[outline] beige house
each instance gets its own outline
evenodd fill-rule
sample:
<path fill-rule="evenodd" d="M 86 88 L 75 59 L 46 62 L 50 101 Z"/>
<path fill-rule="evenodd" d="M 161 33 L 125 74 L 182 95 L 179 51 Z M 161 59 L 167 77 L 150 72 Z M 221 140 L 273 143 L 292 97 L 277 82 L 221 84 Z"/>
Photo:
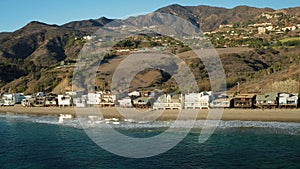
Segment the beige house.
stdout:
<path fill-rule="evenodd" d="M 153 107 L 154 110 L 165 110 L 169 109 L 172 110 L 176 109 L 181 110 L 182 108 L 182 95 L 177 94 L 175 95 L 167 94 L 169 95 L 164 94 L 158 98 L 156 102 L 154 102 Z"/>

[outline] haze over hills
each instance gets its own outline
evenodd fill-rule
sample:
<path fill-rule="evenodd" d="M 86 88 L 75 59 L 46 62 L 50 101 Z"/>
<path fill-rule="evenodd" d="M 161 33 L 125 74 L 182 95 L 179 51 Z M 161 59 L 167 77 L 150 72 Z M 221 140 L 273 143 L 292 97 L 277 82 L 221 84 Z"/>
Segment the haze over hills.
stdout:
<path fill-rule="evenodd" d="M 269 8 L 260 8 L 245 6 L 238 6 L 234 8 L 230 9 L 218 7 L 204 6 L 182 6 L 174 4 L 176 5 L 171 5 L 157 10 L 157 12 L 161 12 L 168 13 L 181 17 L 188 20 L 192 23 L 200 27 L 201 27 L 202 31 L 212 31 L 216 29 L 219 25 L 226 24 L 232 24 L 238 22 L 242 22 L 257 19 L 262 13 L 270 13 L 281 12 L 288 13 L 294 16 L 300 16 L 300 7 L 276 10 Z"/>
<path fill-rule="evenodd" d="M 0 83 L 1 91 L 35 92 L 43 90 L 49 92 L 53 91 L 57 93 L 70 88 L 70 81 L 72 77 L 72 68 L 67 66 L 61 69 L 56 69 L 63 62 L 72 64 L 77 58 L 79 53 L 87 39 L 83 38 L 93 34 L 98 29 L 109 23 L 113 23 L 113 26 L 118 27 L 124 23 L 135 26 L 144 26 L 159 25 L 160 21 L 156 15 L 149 14 L 135 17 L 130 17 L 124 20 L 114 20 L 103 17 L 96 19 L 69 22 L 63 25 L 51 25 L 35 21 L 29 23 L 25 26 L 17 31 L 0 33 Z M 240 6 L 230 9 L 206 6 L 188 6 L 172 5 L 158 9 L 156 12 L 166 13 L 178 16 L 189 21 L 194 25 L 207 33 L 218 29 L 220 25 L 261 21 L 265 21 L 266 19 L 261 19 L 262 14 L 282 13 L 286 14 L 292 19 L 286 20 L 287 24 L 294 19 L 300 17 L 300 7 L 276 10 L 269 8 L 257 8 L 245 6 Z M 279 61 L 285 64 L 281 69 L 285 70 L 299 61 L 299 49 L 281 49 L 276 51 L 269 49 L 256 50 L 246 53 L 224 57 L 224 64 L 225 70 L 231 65 L 240 65 L 241 59 L 231 59 L 251 56 L 250 58 L 242 60 L 245 67 L 245 71 L 256 72 L 263 74 L 264 70 L 273 69 L 274 65 L 279 66 L 273 62 Z M 158 84 L 171 83 L 169 77 L 160 72 L 154 73 L 150 71 L 149 76 L 155 74 L 155 77 L 148 79 Z M 237 75 L 241 70 L 236 70 L 237 72 L 229 71 L 229 79 Z M 203 70 L 196 66 L 195 71 L 201 77 L 200 72 Z M 288 61 L 292 57 L 284 55 L 284 52 L 293 55 L 292 62 Z M 284 36 L 300 35 L 291 32 Z M 243 75 L 241 78 L 244 82 L 251 81 L 251 78 L 245 80 Z M 235 83 L 239 79 L 232 79 L 231 83 Z M 256 76 L 252 78 L 258 79 L 261 78 Z M 160 79 L 160 81 L 154 80 L 156 78 Z M 277 70 L 277 75 L 281 71 Z M 277 56 L 283 56 L 279 59 Z M 232 53 L 236 53 L 233 49 Z M 112 62 L 115 61 L 112 57 Z M 111 76 L 108 73 L 107 77 Z M 137 85 L 142 85 L 138 82 Z"/>

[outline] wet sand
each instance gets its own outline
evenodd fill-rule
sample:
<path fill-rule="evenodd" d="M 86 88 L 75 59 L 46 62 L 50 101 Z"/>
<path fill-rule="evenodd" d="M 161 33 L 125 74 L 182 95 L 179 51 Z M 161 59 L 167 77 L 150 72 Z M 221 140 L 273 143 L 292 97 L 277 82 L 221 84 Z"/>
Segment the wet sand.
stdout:
<path fill-rule="evenodd" d="M 70 114 L 74 116 L 102 115 L 106 118 L 117 118 L 122 119 L 126 118 L 138 120 L 177 120 L 180 111 L 172 110 L 168 110 L 159 112 L 153 111 L 148 111 L 142 110 L 142 112 L 136 112 L 131 109 L 121 109 L 121 112 L 125 112 L 126 116 L 122 116 L 117 109 L 113 108 L 83 108 L 63 107 L 29 107 L 27 108 L 20 105 L 16 105 L 11 107 L 0 107 L 0 113 L 14 114 L 41 115 L 49 115 Z M 213 112 L 217 109 L 211 109 L 212 111 L 207 110 L 197 110 L 195 111 L 191 110 L 183 111 L 183 115 L 182 120 L 191 120 L 195 119 L 195 115 L 197 120 L 202 120 L 207 119 L 208 115 L 210 120 L 218 119 L 221 117 L 222 120 L 229 121 L 235 120 L 248 121 L 261 121 L 294 122 L 300 122 L 300 109 L 239 109 L 225 109 L 222 114 L 222 111 L 218 112 Z"/>

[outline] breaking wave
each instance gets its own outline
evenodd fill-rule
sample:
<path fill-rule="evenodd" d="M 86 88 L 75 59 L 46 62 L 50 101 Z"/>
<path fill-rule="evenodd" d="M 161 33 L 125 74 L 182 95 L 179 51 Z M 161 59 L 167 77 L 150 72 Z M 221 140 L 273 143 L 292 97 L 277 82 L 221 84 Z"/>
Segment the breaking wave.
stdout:
<path fill-rule="evenodd" d="M 115 118 L 105 119 L 101 119 L 100 117 L 92 116 L 87 117 L 78 119 L 76 118 L 69 118 L 62 121 L 59 120 L 59 116 L 44 116 L 24 115 L 0 114 L 0 120 L 17 121 L 23 121 L 35 123 L 57 125 L 66 126 L 70 127 L 79 128 L 108 128 L 131 129 L 164 128 L 168 128 L 172 125 L 174 121 L 135 121 L 130 119 L 120 120 Z M 259 128 L 270 129 L 275 132 L 284 132 L 295 135 L 300 135 L 300 123 L 286 122 L 274 122 L 252 121 L 222 121 L 210 120 L 208 121 L 202 120 L 195 121 L 193 129 L 200 129 L 204 127 L 212 127 L 217 126 L 217 129 L 220 130 L 231 128 Z M 188 126 L 188 125 L 194 121 L 184 120 L 186 121 L 178 121 L 177 125 L 172 127 L 177 128 L 184 128 Z"/>

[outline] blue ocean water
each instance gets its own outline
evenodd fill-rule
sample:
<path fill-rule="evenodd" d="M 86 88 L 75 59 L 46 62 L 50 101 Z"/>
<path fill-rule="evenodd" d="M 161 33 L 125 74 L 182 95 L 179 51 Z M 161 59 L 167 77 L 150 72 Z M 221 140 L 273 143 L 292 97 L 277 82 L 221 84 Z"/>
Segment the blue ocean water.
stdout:
<path fill-rule="evenodd" d="M 197 124 L 200 126 L 200 121 L 194 126 L 197 128 L 192 130 L 185 139 L 172 149 L 162 154 L 153 157 L 137 159 L 118 156 L 110 153 L 102 149 L 89 138 L 76 120 L 72 120 L 59 124 L 56 117 L 15 116 L 9 115 L 0 115 L 0 168 L 70 168 L 74 169 L 79 168 L 300 168 L 300 123 L 258 122 L 244 122 L 238 121 L 222 122 L 219 127 L 208 141 L 202 144 L 198 143 L 199 131 Z M 123 133 L 133 136 L 140 137 L 144 137 L 146 132 L 150 135 L 155 135 L 165 130 L 170 122 L 153 122 L 150 124 L 145 122 L 140 124 L 134 123 L 120 123 L 118 130 Z"/>

